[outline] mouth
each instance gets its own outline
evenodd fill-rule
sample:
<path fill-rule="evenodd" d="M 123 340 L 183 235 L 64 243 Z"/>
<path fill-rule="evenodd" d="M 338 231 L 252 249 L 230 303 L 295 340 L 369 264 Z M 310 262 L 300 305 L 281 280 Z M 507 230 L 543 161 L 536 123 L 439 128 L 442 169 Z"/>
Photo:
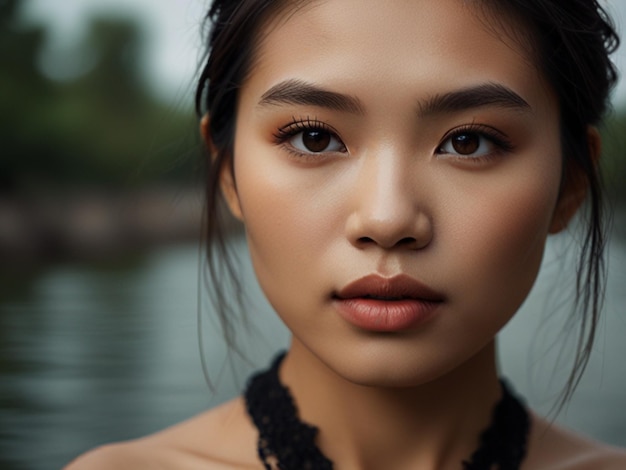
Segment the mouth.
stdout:
<path fill-rule="evenodd" d="M 406 297 L 398 297 L 384 296 L 370 295 L 366 295 L 361 298 L 378 300 L 389 301 L 397 301 L 402 300 L 408 298 Z"/>
<path fill-rule="evenodd" d="M 417 280 L 407 275 L 403 274 L 388 278 L 374 274 L 363 277 L 352 282 L 333 294 L 333 297 L 340 300 L 344 300 L 360 298 L 386 301 L 419 300 L 430 302 L 442 302 L 445 300 L 443 295 L 434 290 Z"/>
<path fill-rule="evenodd" d="M 433 318 L 439 307 L 446 299 L 443 295 L 410 276 L 404 274 L 388 278 L 377 275 L 370 275 L 354 281 L 333 294 L 333 300 L 338 312 L 347 322 L 360 329 L 375 332 L 393 332 L 416 328 Z"/>

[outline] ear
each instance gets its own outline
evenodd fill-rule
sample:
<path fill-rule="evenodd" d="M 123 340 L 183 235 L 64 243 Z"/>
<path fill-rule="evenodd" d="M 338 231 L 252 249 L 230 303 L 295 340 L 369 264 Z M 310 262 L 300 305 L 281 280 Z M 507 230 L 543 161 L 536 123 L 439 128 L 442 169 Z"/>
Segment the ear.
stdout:
<path fill-rule="evenodd" d="M 560 232 L 565 229 L 584 201 L 587 195 L 588 183 L 587 178 L 582 169 L 578 165 L 571 164 L 565 171 L 565 180 L 559 196 L 550 227 L 549 232 L 555 234 Z M 587 130 L 587 142 L 589 149 L 589 153 L 594 166 L 598 165 L 601 152 L 601 137 L 596 127 L 589 126 Z"/>
<path fill-rule="evenodd" d="M 234 177 L 234 172 L 232 164 L 232 157 L 225 159 L 220 169 L 219 179 L 220 183 L 220 188 L 232 215 L 239 220 L 243 221 L 242 213 Z M 217 158 L 218 152 L 213 141 L 210 130 L 210 117 L 206 113 L 202 118 L 200 124 L 200 132 L 210 154 L 210 158 L 213 160 Z"/>

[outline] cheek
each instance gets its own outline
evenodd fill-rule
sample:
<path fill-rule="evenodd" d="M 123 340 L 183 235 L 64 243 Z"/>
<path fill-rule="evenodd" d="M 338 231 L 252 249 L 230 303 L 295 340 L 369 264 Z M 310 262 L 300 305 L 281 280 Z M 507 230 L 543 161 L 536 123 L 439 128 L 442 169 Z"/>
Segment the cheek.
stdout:
<path fill-rule="evenodd" d="M 485 182 L 480 191 L 470 194 L 465 193 L 446 205 L 457 214 L 445 218 L 450 224 L 444 234 L 447 246 L 454 247 L 448 255 L 449 262 L 457 267 L 459 289 L 474 308 L 487 308 L 507 319 L 515 312 L 530 290 L 539 270 L 550 223 L 556 202 L 560 177 L 560 163 L 531 172 L 517 171 L 508 172 L 509 177 L 497 179 L 498 183 Z M 485 300 L 490 306 L 485 307 Z"/>
<path fill-rule="evenodd" d="M 240 202 L 243 215 L 251 258 L 260 283 L 270 298 L 274 287 L 287 288 L 299 282 L 313 282 L 313 272 L 338 230 L 336 203 L 341 198 L 327 185 L 322 184 L 323 178 L 316 169 L 304 172 L 276 158 L 276 149 L 270 150 L 257 145 L 255 154 L 242 145 L 235 161 L 235 171 Z"/>

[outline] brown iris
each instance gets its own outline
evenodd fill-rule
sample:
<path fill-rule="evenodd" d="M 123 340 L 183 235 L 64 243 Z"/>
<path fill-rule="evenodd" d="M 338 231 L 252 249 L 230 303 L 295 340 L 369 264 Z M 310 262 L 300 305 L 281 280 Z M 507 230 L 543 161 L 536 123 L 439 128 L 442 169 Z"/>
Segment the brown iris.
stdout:
<path fill-rule="evenodd" d="M 302 142 L 305 148 L 311 152 L 321 152 L 327 149 L 331 142 L 332 137 L 330 133 L 326 131 L 322 130 L 307 130 L 302 133 Z"/>
<path fill-rule="evenodd" d="M 475 134 L 467 133 L 457 135 L 451 138 L 451 144 L 455 151 L 462 155 L 468 155 L 474 153 L 479 149 L 480 145 L 480 137 Z"/>

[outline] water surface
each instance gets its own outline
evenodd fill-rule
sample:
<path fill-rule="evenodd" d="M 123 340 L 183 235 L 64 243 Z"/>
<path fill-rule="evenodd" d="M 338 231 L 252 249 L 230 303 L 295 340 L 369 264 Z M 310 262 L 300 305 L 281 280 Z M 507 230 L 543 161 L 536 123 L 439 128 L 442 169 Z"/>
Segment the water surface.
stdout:
<path fill-rule="evenodd" d="M 216 391 L 209 390 L 203 375 L 197 339 L 198 323 L 198 267 L 200 255 L 197 246 L 181 246 L 161 249 L 124 262 L 105 265 L 57 265 L 23 278 L 14 275 L 3 278 L 0 294 L 0 469 L 57 469 L 77 454 L 99 444 L 141 436 L 189 417 L 236 394 L 251 369 L 264 365 L 278 348 L 286 346 L 289 338 L 255 285 L 251 291 L 248 309 L 260 329 L 243 339 L 252 364 L 235 363 L 235 377 L 223 363 L 226 348 L 206 301 L 202 301 L 204 354 Z M 560 256 L 561 242 L 549 244 L 543 271 L 528 302 L 502 334 L 500 342 L 502 370 L 537 409 L 549 412 L 567 370 L 567 363 L 554 366 L 560 352 L 566 360 L 572 353 L 559 336 L 562 332 L 572 285 L 572 262 Z M 611 247 L 611 273 L 606 307 L 591 365 L 572 402 L 558 415 L 558 420 L 607 442 L 626 446 L 626 370 L 623 362 L 626 355 L 626 242 L 616 240 Z M 255 283 L 248 263 L 241 270 L 247 284 Z M 245 251 L 245 244 L 238 239 L 239 250 Z"/>

